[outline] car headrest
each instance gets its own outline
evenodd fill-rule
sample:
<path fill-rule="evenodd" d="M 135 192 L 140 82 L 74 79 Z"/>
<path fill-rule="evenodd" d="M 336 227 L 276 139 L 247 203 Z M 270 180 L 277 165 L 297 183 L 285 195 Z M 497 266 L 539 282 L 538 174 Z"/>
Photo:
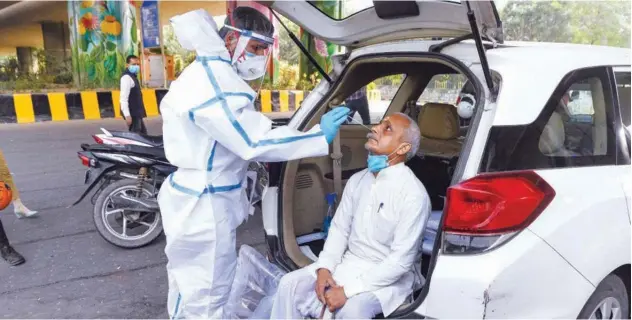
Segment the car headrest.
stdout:
<path fill-rule="evenodd" d="M 565 131 L 561 113 L 554 112 L 550 118 L 544 128 L 540 137 L 538 147 L 541 152 L 546 155 L 551 155 L 556 153 L 560 150 L 564 148 L 565 138 Z"/>
<path fill-rule="evenodd" d="M 435 103 L 427 103 L 422 107 L 418 117 L 418 125 L 422 136 L 430 139 L 451 140 L 457 138 L 460 130 L 459 118 L 455 107 L 449 104 Z"/>

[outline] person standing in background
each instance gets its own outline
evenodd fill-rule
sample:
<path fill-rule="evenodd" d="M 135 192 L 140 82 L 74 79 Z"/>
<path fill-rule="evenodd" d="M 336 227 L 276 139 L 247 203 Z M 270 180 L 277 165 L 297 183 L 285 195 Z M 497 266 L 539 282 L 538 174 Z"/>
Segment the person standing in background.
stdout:
<path fill-rule="evenodd" d="M 350 118 L 353 118 L 357 110 L 360 115 L 362 119 L 362 123 L 365 125 L 371 125 L 369 106 L 367 97 L 366 92 L 366 86 L 360 89 L 348 97 L 345 101 L 346 106 L 352 111 L 349 115 Z M 351 119 L 346 122 L 351 124 Z"/>
<path fill-rule="evenodd" d="M 143 134 L 147 134 L 147 130 L 144 123 L 145 112 L 140 85 L 137 75 L 140 72 L 139 59 L 136 55 L 129 55 L 126 60 L 126 68 L 121 77 L 120 82 L 120 104 L 121 110 L 130 132 L 134 132 Z"/>
<path fill-rule="evenodd" d="M 37 211 L 30 210 L 23 204 L 19 197 L 19 193 L 17 188 L 14 182 L 6 161 L 3 154 L 0 149 L 0 181 L 4 182 L 9 185 L 12 191 L 12 202 L 14 209 L 14 214 L 19 218 L 23 218 L 32 217 L 37 214 Z M 0 239 L 2 236 L 0 233 Z"/>

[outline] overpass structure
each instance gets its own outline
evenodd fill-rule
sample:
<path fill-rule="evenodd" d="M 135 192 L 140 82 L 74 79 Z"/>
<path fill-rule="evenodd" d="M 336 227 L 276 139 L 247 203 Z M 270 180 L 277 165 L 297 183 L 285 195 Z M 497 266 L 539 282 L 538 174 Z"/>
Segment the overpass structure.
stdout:
<path fill-rule="evenodd" d="M 16 56 L 21 70 L 35 72 L 37 67 L 36 49 L 44 49 L 48 55 L 52 55 L 58 61 L 68 61 L 72 59 L 73 69 L 83 69 L 86 73 L 78 76 L 85 77 L 92 76 L 94 70 L 101 71 L 100 67 L 95 68 L 79 58 L 87 54 L 104 59 L 117 58 L 116 50 L 124 57 L 128 53 L 138 54 L 140 45 L 138 40 L 141 36 L 140 23 L 140 7 L 144 1 L 121 0 L 95 1 L 30 1 L 0 1 L 0 60 L 4 57 Z M 192 10 L 202 8 L 218 19 L 222 19 L 226 14 L 226 1 L 158 1 L 159 27 L 168 25 L 170 17 Z M 107 77 L 109 71 L 105 69 L 100 77 Z M 120 68 L 121 61 L 117 61 L 116 67 Z M 102 44 L 95 40 L 102 37 Z M 99 50 L 103 50 L 104 55 L 99 55 Z M 112 52 L 110 57 L 106 54 Z M 113 77 L 115 72 L 110 72 Z"/>

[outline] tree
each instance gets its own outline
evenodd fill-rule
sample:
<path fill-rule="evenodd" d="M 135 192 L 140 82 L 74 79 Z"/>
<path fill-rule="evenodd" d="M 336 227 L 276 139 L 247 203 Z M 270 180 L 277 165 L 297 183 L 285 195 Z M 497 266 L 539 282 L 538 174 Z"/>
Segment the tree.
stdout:
<path fill-rule="evenodd" d="M 294 43 L 285 29 L 279 24 L 279 59 L 285 61 L 290 65 L 298 65 L 299 61 L 299 55 L 302 54 L 296 44 Z M 281 21 L 286 25 L 291 32 L 298 37 L 299 31 L 300 30 L 299 26 L 282 16 L 280 16 Z"/>
<path fill-rule="evenodd" d="M 525 41 L 558 42 L 570 42 L 572 39 L 572 34 L 569 25 L 570 17 L 568 8 L 569 3 L 565 2 L 551 1 L 540 1 L 536 2 L 526 1 L 512 1 L 507 3 L 502 12 L 502 18 L 504 31 L 506 40 Z"/>
<path fill-rule="evenodd" d="M 563 42 L 624 47 L 630 47 L 630 1 L 583 1 L 571 2 L 549 1 L 509 1 L 502 11 L 501 17 L 503 21 L 504 32 L 507 40 L 555 42 Z"/>
<path fill-rule="evenodd" d="M 619 47 L 630 47 L 630 1 L 593 1 L 589 2 L 569 2 L 572 14 L 570 22 L 570 26 L 573 35 L 572 42 L 575 43 L 616 46 Z"/>

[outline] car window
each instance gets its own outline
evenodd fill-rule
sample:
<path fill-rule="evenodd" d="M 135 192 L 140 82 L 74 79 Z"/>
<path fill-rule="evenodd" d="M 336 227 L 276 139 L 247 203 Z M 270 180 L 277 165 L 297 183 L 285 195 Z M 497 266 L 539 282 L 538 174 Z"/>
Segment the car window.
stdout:
<path fill-rule="evenodd" d="M 475 93 L 473 87 L 468 82 L 466 77 L 461 74 L 438 74 L 432 78 L 416 102 L 418 106 L 422 106 L 428 103 L 435 103 L 448 104 L 452 105 L 456 108 L 461 100 L 464 99 L 470 103 L 473 107 L 475 104 Z M 472 115 L 466 118 L 459 116 L 459 121 L 461 126 L 464 127 L 468 126 Z"/>
<path fill-rule="evenodd" d="M 566 77 L 558 87 L 537 119 L 531 124 L 520 126 L 511 126 L 493 127 L 485 153 L 483 171 L 499 171 L 575 167 L 605 165 L 614 165 L 617 161 L 616 135 L 613 126 L 614 108 L 613 91 L 605 68 L 591 68 L 578 71 Z"/>
<path fill-rule="evenodd" d="M 355 122 L 349 121 L 348 124 L 353 124 L 362 123 L 365 125 L 376 124 L 380 122 L 384 116 L 392 100 L 399 89 L 405 77 L 404 73 L 382 77 L 374 80 L 352 94 L 345 98 L 345 105 L 351 109 L 351 115 Z"/>

